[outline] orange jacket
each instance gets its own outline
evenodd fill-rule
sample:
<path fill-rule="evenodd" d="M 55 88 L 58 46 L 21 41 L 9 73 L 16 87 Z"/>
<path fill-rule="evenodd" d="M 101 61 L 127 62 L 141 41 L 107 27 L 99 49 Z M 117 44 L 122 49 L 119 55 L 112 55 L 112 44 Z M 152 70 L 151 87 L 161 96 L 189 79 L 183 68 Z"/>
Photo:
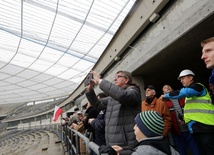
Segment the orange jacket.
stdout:
<path fill-rule="evenodd" d="M 164 127 L 163 136 L 166 137 L 167 137 L 172 125 L 172 120 L 171 115 L 167 106 L 162 100 L 157 98 L 158 97 L 155 97 L 152 102 L 153 103 L 149 104 L 145 101 L 142 102 L 141 107 L 141 111 L 153 110 L 157 112 L 163 117 L 164 121 Z"/>

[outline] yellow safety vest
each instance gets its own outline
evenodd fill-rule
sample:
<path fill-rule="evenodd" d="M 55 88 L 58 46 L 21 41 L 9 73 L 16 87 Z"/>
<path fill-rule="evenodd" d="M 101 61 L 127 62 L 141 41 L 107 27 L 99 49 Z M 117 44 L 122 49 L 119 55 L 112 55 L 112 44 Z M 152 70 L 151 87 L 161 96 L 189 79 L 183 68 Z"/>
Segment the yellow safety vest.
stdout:
<path fill-rule="evenodd" d="M 214 106 L 212 103 L 211 97 L 210 96 L 206 88 L 203 86 L 206 91 L 206 95 L 202 96 L 198 96 L 188 97 L 185 98 L 184 115 L 184 119 L 186 123 L 187 123 L 192 120 L 198 122 L 209 125 L 214 125 Z"/>

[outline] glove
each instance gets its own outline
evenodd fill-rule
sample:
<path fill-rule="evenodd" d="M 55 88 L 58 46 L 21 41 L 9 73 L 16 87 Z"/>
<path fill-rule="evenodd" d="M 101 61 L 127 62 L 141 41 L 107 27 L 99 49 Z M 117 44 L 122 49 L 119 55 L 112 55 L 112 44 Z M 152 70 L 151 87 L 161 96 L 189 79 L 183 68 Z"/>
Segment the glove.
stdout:
<path fill-rule="evenodd" d="M 108 153 L 110 155 L 117 155 L 117 153 L 111 146 L 101 145 L 98 150 L 99 150 L 100 155 L 101 154 L 104 153 Z"/>
<path fill-rule="evenodd" d="M 190 133 L 193 133 L 192 125 L 196 122 L 195 121 L 191 121 L 187 123 L 188 128 Z"/>

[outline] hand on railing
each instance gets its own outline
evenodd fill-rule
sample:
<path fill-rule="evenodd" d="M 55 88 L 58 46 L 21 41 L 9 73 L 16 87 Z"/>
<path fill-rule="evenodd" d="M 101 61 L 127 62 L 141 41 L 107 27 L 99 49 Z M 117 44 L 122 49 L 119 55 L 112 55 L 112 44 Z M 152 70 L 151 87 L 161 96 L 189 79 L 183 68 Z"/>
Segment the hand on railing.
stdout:
<path fill-rule="evenodd" d="M 94 119 L 95 118 L 90 118 L 88 121 L 89 124 L 91 124 L 91 123 Z"/>

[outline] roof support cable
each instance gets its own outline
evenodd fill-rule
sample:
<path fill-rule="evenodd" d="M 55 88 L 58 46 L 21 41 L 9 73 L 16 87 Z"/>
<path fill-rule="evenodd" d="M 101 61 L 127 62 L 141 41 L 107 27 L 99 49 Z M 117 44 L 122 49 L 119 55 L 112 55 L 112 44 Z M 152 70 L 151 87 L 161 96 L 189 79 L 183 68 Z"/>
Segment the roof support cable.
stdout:
<path fill-rule="evenodd" d="M 126 3 L 117 15 L 108 28 L 105 33 L 101 36 L 99 40 L 97 40 L 97 41 L 91 48 L 88 52 L 84 54 L 84 55 L 77 63 L 86 56 L 87 56 L 87 55 L 96 45 L 105 35 L 110 29 L 111 27 L 115 22 L 119 16 L 126 7 L 128 4 L 130 0 L 128 0 Z M 78 75 L 74 76 L 77 77 L 77 76 Z"/>
<path fill-rule="evenodd" d="M 29 69 L 39 58 L 43 52 L 47 45 L 49 41 L 51 34 L 56 18 L 58 10 L 59 0 L 57 2 L 57 5 L 55 14 L 51 28 L 47 39 L 46 43 L 44 47 L 37 58 L 38 59 L 36 59 L 27 67 L 23 70 L 19 72 L 18 72 L 12 76 L 16 76 L 21 73 L 24 72 L 24 71 Z M 2 68 L 9 64 L 16 55 L 18 52 L 21 42 L 23 34 L 23 4 L 24 0 L 20 1 L 22 2 L 21 9 L 21 35 L 19 43 L 15 54 L 12 58 L 7 64 L 2 67 Z M 37 75 L 34 76 L 30 78 L 34 78 L 35 76 L 39 76 Z M 42 73 L 43 72 L 39 73 L 42 74 Z M 37 85 L 39 83 L 38 81 Z M 16 85 L 15 82 L 14 85 Z M 34 91 L 36 91 L 35 89 Z M 38 92 L 39 94 L 39 91 Z"/>
<path fill-rule="evenodd" d="M 55 14 L 51 28 L 47 39 L 46 43 L 40 53 L 36 60 L 31 63 L 32 64 L 28 66 L 27 68 L 28 70 L 30 66 L 31 67 L 40 57 L 44 51 L 47 46 L 52 32 L 53 28 L 53 26 L 54 26 L 58 11 L 59 1 L 60 0 L 57 0 L 57 4 Z"/>
<path fill-rule="evenodd" d="M 62 56 L 51 66 L 44 71 L 44 72 L 48 70 L 49 69 L 61 59 L 68 51 L 73 44 L 76 39 L 81 31 L 86 22 L 87 19 L 91 10 L 95 0 L 93 0 L 93 1 L 90 6 L 89 10 L 85 17 L 84 21 L 81 26 L 77 33 L 76 34 L 74 38 L 68 47 L 66 51 L 65 49 L 64 55 L 63 53 Z M 71 66 L 71 67 L 64 71 L 59 74 L 59 75 L 65 72 L 71 68 L 78 63 L 81 59 L 80 59 L 75 63 Z M 57 74 L 56 76 L 58 76 Z"/>
<path fill-rule="evenodd" d="M 20 24 L 21 29 L 19 42 L 15 53 L 7 63 L 0 68 L 0 70 L 4 68 L 5 67 L 10 64 L 10 63 L 17 54 L 18 54 L 19 48 L 20 47 L 23 36 L 23 1 L 25 0 L 21 0 L 21 24 L 20 22 L 21 26 Z"/>

